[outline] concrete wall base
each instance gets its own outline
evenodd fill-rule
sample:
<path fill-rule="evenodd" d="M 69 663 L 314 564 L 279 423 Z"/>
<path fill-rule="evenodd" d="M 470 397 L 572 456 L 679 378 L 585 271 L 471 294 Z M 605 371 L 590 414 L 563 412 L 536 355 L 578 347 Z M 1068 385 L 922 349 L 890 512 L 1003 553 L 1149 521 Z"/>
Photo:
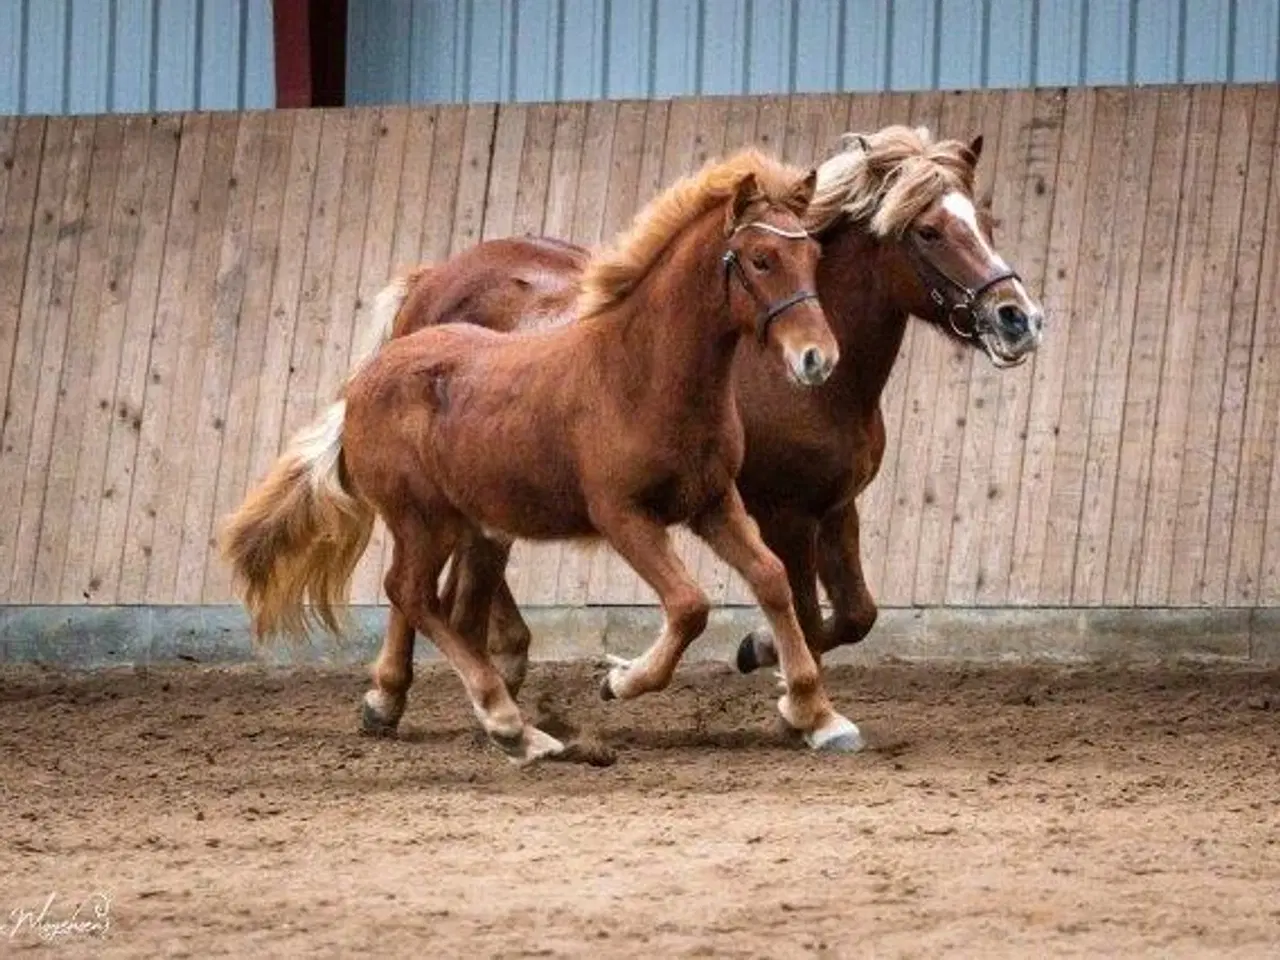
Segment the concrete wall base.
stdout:
<path fill-rule="evenodd" d="M 1147 663 L 1187 661 L 1202 663 L 1280 666 L 1280 608 L 1149 609 L 1114 608 L 929 608 L 882 610 L 876 629 L 864 643 L 829 656 L 830 663 L 868 663 L 887 660 L 1007 663 Z M 80 668 L 169 663 L 366 664 L 376 655 L 387 608 L 367 605 L 353 609 L 354 634 L 342 642 L 322 634 L 307 643 L 254 648 L 244 610 L 236 606 L 132 606 L 126 607 L 0 606 L 0 663 L 41 663 Z M 644 649 L 661 625 L 661 613 L 654 607 L 584 607 L 580 608 L 528 608 L 524 613 L 534 633 L 533 659 L 546 661 L 596 659 L 607 653 L 634 655 Z M 714 610 L 706 633 L 687 653 L 690 660 L 731 660 L 742 636 L 763 621 L 755 607 L 733 607 Z M 423 661 L 439 659 L 431 643 L 419 642 L 417 657 Z"/>

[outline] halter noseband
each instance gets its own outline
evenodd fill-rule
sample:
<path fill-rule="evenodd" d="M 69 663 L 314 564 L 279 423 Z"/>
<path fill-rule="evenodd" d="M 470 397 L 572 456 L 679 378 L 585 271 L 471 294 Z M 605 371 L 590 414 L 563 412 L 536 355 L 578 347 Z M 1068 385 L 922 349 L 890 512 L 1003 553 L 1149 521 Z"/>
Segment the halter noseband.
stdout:
<path fill-rule="evenodd" d="M 744 289 L 762 309 L 757 321 L 757 336 L 761 344 L 766 340 L 770 326 L 780 315 L 792 307 L 808 300 L 818 300 L 817 292 L 803 289 L 772 305 L 762 296 L 743 266 L 735 250 L 731 249 L 726 251 L 722 258 L 725 270 L 725 295 L 728 302 L 731 275 L 736 274 Z M 744 229 L 751 228 L 759 229 L 787 239 L 808 239 L 811 235 L 806 231 L 789 231 L 761 221 L 753 221 L 736 226 L 730 235 L 730 239 Z"/>
<path fill-rule="evenodd" d="M 919 246 L 919 241 L 913 234 L 908 237 L 906 249 L 918 275 L 929 291 L 929 296 L 938 307 L 946 310 L 948 322 L 955 334 L 963 339 L 974 340 L 978 338 L 978 328 L 974 308 L 979 299 L 994 286 L 1007 280 L 1022 280 L 1017 272 L 1007 267 L 988 278 L 972 290 L 953 278 L 929 258 Z M 957 315 L 968 316 L 968 329 L 962 329 L 956 322 Z M 948 289 L 951 297 L 944 293 L 942 288 Z"/>

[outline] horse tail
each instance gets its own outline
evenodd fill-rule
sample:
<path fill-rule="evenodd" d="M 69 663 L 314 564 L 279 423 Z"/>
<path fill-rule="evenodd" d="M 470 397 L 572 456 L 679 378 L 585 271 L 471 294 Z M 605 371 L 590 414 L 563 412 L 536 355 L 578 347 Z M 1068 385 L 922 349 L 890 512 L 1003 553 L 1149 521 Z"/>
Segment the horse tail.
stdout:
<path fill-rule="evenodd" d="M 350 580 L 370 538 L 376 514 L 371 505 L 350 489 L 345 479 L 341 453 L 346 401 L 333 403 L 318 420 L 298 433 L 264 479 L 224 524 L 220 546 L 252 618 L 255 636 L 260 639 L 279 633 L 297 637 L 306 636 L 313 618 L 338 637 L 347 632 L 346 605 Z"/>
<path fill-rule="evenodd" d="M 375 296 L 368 325 L 359 333 L 355 350 L 355 359 L 347 380 L 351 380 L 394 336 L 396 320 L 405 301 L 414 287 L 431 268 L 423 266 L 397 277 L 381 289 Z"/>

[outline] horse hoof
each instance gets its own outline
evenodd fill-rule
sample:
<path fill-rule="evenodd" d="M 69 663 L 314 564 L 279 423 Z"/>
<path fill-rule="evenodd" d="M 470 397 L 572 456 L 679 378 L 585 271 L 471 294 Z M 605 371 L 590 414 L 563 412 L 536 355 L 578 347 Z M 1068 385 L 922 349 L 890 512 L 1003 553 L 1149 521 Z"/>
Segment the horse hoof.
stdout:
<path fill-rule="evenodd" d="M 382 716 L 367 700 L 362 701 L 360 713 L 361 731 L 364 735 L 379 737 L 395 737 L 397 730 L 399 718 L 398 714 L 389 719 Z"/>
<path fill-rule="evenodd" d="M 816 751 L 839 753 L 857 753 L 865 747 L 865 740 L 856 724 L 844 717 L 838 715 L 824 726 L 806 733 L 804 738 L 809 747 Z"/>
<path fill-rule="evenodd" d="M 518 766 L 527 766 L 545 758 L 552 758 L 564 753 L 565 744 L 535 727 L 527 726 L 514 736 L 505 736 L 495 733 L 490 733 L 490 738 L 507 756 L 512 763 Z"/>
<path fill-rule="evenodd" d="M 776 666 L 778 661 L 771 634 L 765 629 L 753 631 L 743 638 L 739 646 L 736 657 L 736 667 L 741 674 L 749 674 L 763 667 Z"/>

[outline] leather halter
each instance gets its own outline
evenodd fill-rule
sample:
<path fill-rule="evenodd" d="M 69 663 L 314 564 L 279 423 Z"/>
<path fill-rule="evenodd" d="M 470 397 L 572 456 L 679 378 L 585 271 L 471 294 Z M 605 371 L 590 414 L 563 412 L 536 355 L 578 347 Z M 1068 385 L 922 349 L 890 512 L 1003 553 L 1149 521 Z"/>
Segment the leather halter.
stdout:
<path fill-rule="evenodd" d="M 947 318 L 953 332 L 962 339 L 977 340 L 979 331 L 974 308 L 981 297 L 994 286 L 1007 280 L 1022 280 L 1017 272 L 1007 267 L 1002 271 L 997 272 L 972 289 L 954 279 L 928 257 L 920 246 L 920 240 L 912 233 L 904 247 L 918 275 L 929 291 L 929 296 L 938 307 L 947 311 Z M 962 329 L 957 323 L 957 315 L 968 317 L 968 329 Z"/>
<path fill-rule="evenodd" d="M 730 249 L 721 257 L 725 270 L 725 293 L 727 302 L 730 294 L 729 287 L 731 276 L 735 274 L 746 291 L 762 309 L 757 319 L 757 337 L 761 343 L 765 342 L 771 324 L 783 313 L 792 307 L 808 300 L 818 300 L 817 292 L 803 289 L 773 304 L 768 303 L 748 275 L 735 250 Z M 743 229 L 752 228 L 759 229 L 787 239 L 810 239 L 808 231 L 789 231 L 761 221 L 752 221 L 736 226 L 730 235 L 730 239 Z"/>

